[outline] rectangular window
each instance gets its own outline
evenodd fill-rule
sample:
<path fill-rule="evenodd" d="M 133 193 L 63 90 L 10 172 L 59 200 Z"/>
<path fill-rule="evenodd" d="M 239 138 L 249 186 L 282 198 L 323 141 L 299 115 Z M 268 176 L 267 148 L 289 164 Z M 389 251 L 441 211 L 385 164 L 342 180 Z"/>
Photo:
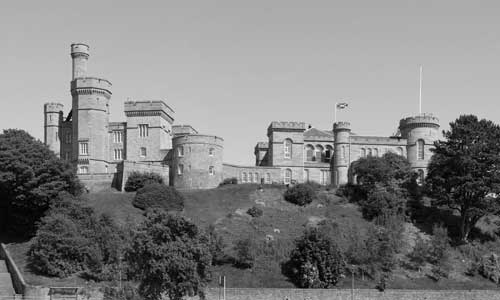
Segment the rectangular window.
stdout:
<path fill-rule="evenodd" d="M 142 137 L 147 137 L 148 135 L 148 124 L 139 124 L 139 136 Z"/>
<path fill-rule="evenodd" d="M 184 169 L 182 164 L 179 164 L 177 169 L 178 173 L 178 175 L 182 175 L 183 173 L 183 169 Z"/>
<path fill-rule="evenodd" d="M 67 132 L 65 135 L 65 143 L 67 144 L 71 144 L 72 136 L 70 132 Z"/>
<path fill-rule="evenodd" d="M 327 170 L 321 170 L 320 184 L 322 185 L 326 185 L 329 184 L 330 178 L 330 172 Z"/>
<path fill-rule="evenodd" d="M 141 147 L 140 150 L 140 156 L 142 157 L 146 157 L 147 155 L 147 149 L 145 147 Z"/>
<path fill-rule="evenodd" d="M 80 154 L 81 155 L 88 155 L 88 142 L 80 142 L 79 146 Z"/>
<path fill-rule="evenodd" d="M 122 160 L 123 158 L 123 149 L 114 149 L 114 159 L 117 160 Z"/>
<path fill-rule="evenodd" d="M 68 162 L 71 158 L 70 152 L 68 151 L 66 152 L 65 153 L 65 160 L 68 160 Z"/>
<path fill-rule="evenodd" d="M 266 184 L 270 184 L 271 182 L 271 175 L 270 173 L 266 173 L 265 182 Z"/>
<path fill-rule="evenodd" d="M 88 174 L 89 172 L 88 166 L 80 166 L 79 169 L 79 174 Z"/>
<path fill-rule="evenodd" d="M 113 131 L 113 139 L 114 143 L 122 143 L 122 139 L 123 133 L 120 131 Z"/>
<path fill-rule="evenodd" d="M 214 175 L 215 173 L 214 166 L 210 166 L 209 169 L 209 175 Z"/>
<path fill-rule="evenodd" d="M 59 141 L 59 136 L 57 131 L 56 130 L 55 135 L 56 141 Z"/>
<path fill-rule="evenodd" d="M 184 150 L 183 146 L 179 146 L 178 149 L 178 156 L 180 157 L 184 156 Z"/>

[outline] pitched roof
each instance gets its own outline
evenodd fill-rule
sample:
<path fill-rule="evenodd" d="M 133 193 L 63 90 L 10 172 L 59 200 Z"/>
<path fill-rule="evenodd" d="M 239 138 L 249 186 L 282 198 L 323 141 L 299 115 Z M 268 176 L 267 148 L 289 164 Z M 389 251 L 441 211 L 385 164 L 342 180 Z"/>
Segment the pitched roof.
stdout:
<path fill-rule="evenodd" d="M 333 139 L 333 132 L 328 131 L 326 130 L 322 130 L 314 128 L 310 128 L 304 132 L 304 138 L 315 139 Z"/>

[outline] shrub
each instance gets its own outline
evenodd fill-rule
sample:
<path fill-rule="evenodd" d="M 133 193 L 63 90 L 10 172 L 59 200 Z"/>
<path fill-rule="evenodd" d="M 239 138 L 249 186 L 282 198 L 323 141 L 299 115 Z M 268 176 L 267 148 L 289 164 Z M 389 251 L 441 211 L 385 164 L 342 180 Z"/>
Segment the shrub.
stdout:
<path fill-rule="evenodd" d="M 386 217 L 392 215 L 403 215 L 405 211 L 405 206 L 406 200 L 402 194 L 397 187 L 393 186 L 383 186 L 377 183 L 369 193 L 366 200 L 359 202 L 362 208 L 363 216 L 369 220 L 379 217 Z"/>
<path fill-rule="evenodd" d="M 330 288 L 336 285 L 338 281 L 343 275 L 345 267 L 344 263 L 344 259 L 340 250 L 335 243 L 317 228 L 311 228 L 306 230 L 303 236 L 296 241 L 295 249 L 291 253 L 290 260 L 286 265 L 287 270 L 284 272 L 299 288 Z"/>
<path fill-rule="evenodd" d="M 225 244 L 223 238 L 216 232 L 215 227 L 214 225 L 210 225 L 207 230 L 207 234 L 208 242 L 212 259 L 212 265 L 217 265 L 221 264 L 225 262 L 227 258 L 225 253 L 224 252 Z"/>
<path fill-rule="evenodd" d="M 231 184 L 238 184 L 238 179 L 236 177 L 232 177 L 230 178 L 226 178 L 218 185 L 221 186 Z"/>
<path fill-rule="evenodd" d="M 307 184 L 298 184 L 290 188 L 285 191 L 284 196 L 285 200 L 289 202 L 297 205 L 302 206 L 306 205 L 312 202 L 316 196 L 316 191 L 311 185 Z"/>
<path fill-rule="evenodd" d="M 158 174 L 153 172 L 144 172 L 133 171 L 129 176 L 125 185 L 125 191 L 130 192 L 136 191 L 142 188 L 146 185 L 152 183 L 164 184 L 163 178 Z"/>
<path fill-rule="evenodd" d="M 256 244 L 253 239 L 247 238 L 236 241 L 234 248 L 236 253 L 235 260 L 235 266 L 242 268 L 249 268 L 253 267 L 255 261 L 256 255 Z"/>
<path fill-rule="evenodd" d="M 479 273 L 484 277 L 492 281 L 497 284 L 500 283 L 500 261 L 498 255 L 491 253 L 492 254 L 485 255 L 482 259 L 481 264 L 479 268 Z"/>
<path fill-rule="evenodd" d="M 180 193 L 173 187 L 166 186 L 162 184 L 157 183 L 153 183 L 145 186 L 137 191 L 137 193 L 133 201 L 133 205 L 138 208 L 145 210 L 149 208 L 160 208 L 164 209 L 168 211 L 173 210 L 182 210 L 184 206 L 184 196 Z"/>
<path fill-rule="evenodd" d="M 263 215 L 263 210 L 255 206 L 253 206 L 253 207 L 247 210 L 247 214 L 253 217 L 259 217 Z"/>

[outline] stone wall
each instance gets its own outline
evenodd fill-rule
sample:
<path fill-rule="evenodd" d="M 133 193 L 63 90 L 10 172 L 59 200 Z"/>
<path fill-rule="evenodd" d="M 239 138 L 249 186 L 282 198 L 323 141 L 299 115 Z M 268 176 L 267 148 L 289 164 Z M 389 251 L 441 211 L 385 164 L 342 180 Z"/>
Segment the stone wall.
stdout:
<path fill-rule="evenodd" d="M 224 179 L 229 178 L 237 178 L 239 183 L 261 183 L 261 179 L 263 178 L 265 184 L 274 183 L 282 183 L 282 172 L 281 168 L 277 167 L 246 166 L 242 166 L 230 164 L 223 164 L 223 169 Z M 252 174 L 251 179 L 249 174 Z"/>
<path fill-rule="evenodd" d="M 120 190 L 124 191 L 123 190 L 128 178 L 131 173 L 135 171 L 144 173 L 145 172 L 151 172 L 159 174 L 163 179 L 165 184 L 169 186 L 169 174 L 170 170 L 169 166 L 164 164 L 160 162 L 143 162 L 127 161 L 123 161 L 123 169 L 122 173 L 121 180 Z"/>
<path fill-rule="evenodd" d="M 21 273 L 18 269 L 14 261 L 11 257 L 10 254 L 3 243 L 0 243 L 0 259 L 5 260 L 8 270 L 11 276 L 12 281 L 16 294 L 24 294 L 26 289 L 26 284 Z"/>
<path fill-rule="evenodd" d="M 108 189 L 113 187 L 119 190 L 121 189 L 121 173 L 102 173 L 100 174 L 78 174 L 78 177 L 82 184 L 84 184 L 89 192 L 96 192 Z"/>
<path fill-rule="evenodd" d="M 231 300 L 349 300 L 353 299 L 358 300 L 457 300 L 500 300 L 500 291 L 490 290 L 387 290 L 382 292 L 372 289 L 356 289 L 352 291 L 349 289 L 246 289 L 243 288 L 239 289 L 226 289 L 226 299 Z M 206 291 L 206 300 L 216 300 L 223 299 L 219 295 L 221 289 L 213 288 Z"/>

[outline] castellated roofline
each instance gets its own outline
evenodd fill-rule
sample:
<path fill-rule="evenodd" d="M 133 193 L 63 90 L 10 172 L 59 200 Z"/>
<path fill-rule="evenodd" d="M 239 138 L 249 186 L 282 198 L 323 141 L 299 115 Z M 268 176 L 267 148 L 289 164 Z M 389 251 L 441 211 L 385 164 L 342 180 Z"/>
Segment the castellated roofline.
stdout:
<path fill-rule="evenodd" d="M 143 116 L 147 116 L 160 115 L 167 119 L 171 122 L 173 122 L 173 117 L 174 111 L 162 100 L 151 100 L 147 101 L 126 101 L 124 104 L 124 112 L 127 117 Z"/>
<path fill-rule="evenodd" d="M 89 45 L 82 43 L 75 43 L 71 44 L 71 56 L 74 57 L 80 55 L 87 56 L 88 58 L 89 54 Z"/>
<path fill-rule="evenodd" d="M 401 120 L 400 119 L 400 123 L 399 127 L 401 131 L 407 128 L 423 127 L 427 127 L 438 128 L 440 127 L 439 120 L 439 119 L 432 114 L 428 113 L 425 113 L 405 118 Z"/>
<path fill-rule="evenodd" d="M 351 130 L 350 127 L 351 126 L 349 122 L 341 121 L 334 123 L 333 131 L 341 130 Z"/>
<path fill-rule="evenodd" d="M 71 93 L 74 97 L 75 95 L 96 94 L 101 94 L 109 99 L 112 94 L 110 89 L 112 85 L 108 80 L 100 78 L 94 77 L 79 77 L 71 81 Z"/>
<path fill-rule="evenodd" d="M 57 112 L 57 113 L 63 110 L 64 106 L 62 103 L 54 102 L 46 102 L 48 103 L 44 103 L 44 110 L 46 113 L 49 112 Z"/>
<path fill-rule="evenodd" d="M 306 128 L 305 122 L 289 121 L 272 121 L 268 128 L 268 137 L 272 132 L 273 131 L 296 131 L 303 132 L 307 129 Z"/>
<path fill-rule="evenodd" d="M 223 147 L 223 145 L 224 139 L 220 137 L 214 135 L 198 134 L 191 134 L 187 135 L 183 135 L 175 137 L 172 140 L 173 145 L 192 144 L 210 144 L 217 145 Z"/>

